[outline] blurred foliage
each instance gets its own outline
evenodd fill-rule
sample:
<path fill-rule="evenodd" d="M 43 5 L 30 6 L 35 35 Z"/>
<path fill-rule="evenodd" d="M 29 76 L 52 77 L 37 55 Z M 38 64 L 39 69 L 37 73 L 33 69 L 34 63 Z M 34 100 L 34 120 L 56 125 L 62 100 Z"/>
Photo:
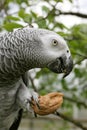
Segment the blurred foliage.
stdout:
<path fill-rule="evenodd" d="M 52 30 L 56 32 L 65 38 L 68 44 L 71 51 L 74 62 L 74 68 L 72 72 L 66 79 L 62 79 L 62 75 L 58 75 L 53 73 L 46 69 L 41 69 L 37 71 L 35 70 L 32 72 L 34 73 L 33 80 L 35 86 L 40 94 L 44 94 L 49 92 L 58 91 L 63 92 L 66 98 L 66 95 L 67 96 L 76 101 L 82 101 L 83 103 L 87 103 L 86 101 L 87 97 L 87 61 L 86 63 L 87 55 L 87 24 L 83 24 L 75 25 L 74 26 L 70 28 L 68 27 L 60 21 L 58 19 L 59 16 L 55 15 L 61 10 L 58 10 L 57 5 L 58 3 L 62 3 L 65 1 L 61 0 L 45 0 L 41 1 L 37 0 L 0 0 L 0 30 L 1 32 L 6 31 L 12 31 L 17 28 L 22 28 L 27 25 L 40 28 L 44 28 Z M 73 103 L 79 108 L 81 108 L 82 104 L 77 104 L 77 102 L 71 102 L 73 101 L 71 100 L 66 100 L 65 98 L 62 109 L 67 111 L 65 113 L 72 116 L 73 114 Z M 72 4 L 73 0 L 66 0 L 68 1 Z M 31 76 L 33 75 L 30 72 Z M 38 81 L 37 85 L 36 81 Z M 62 130 L 63 128 L 59 129 Z"/>

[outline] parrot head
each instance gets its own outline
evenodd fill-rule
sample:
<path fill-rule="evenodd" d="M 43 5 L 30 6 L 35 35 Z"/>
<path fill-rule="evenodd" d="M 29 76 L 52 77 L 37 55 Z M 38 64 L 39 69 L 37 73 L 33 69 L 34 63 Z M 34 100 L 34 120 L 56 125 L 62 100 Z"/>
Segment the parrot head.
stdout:
<path fill-rule="evenodd" d="M 66 41 L 59 35 L 53 32 L 52 33 L 51 35 L 51 30 L 48 34 L 44 34 L 41 38 L 41 41 L 43 45 L 44 50 L 44 54 L 46 58 L 44 58 L 48 60 L 45 60 L 50 62 L 48 63 L 47 64 L 47 68 L 56 73 L 64 73 L 64 76 L 62 77 L 65 77 L 70 74 L 70 73 L 72 70 L 73 66 L 73 62 L 70 51 L 67 44 L 66 45 Z"/>

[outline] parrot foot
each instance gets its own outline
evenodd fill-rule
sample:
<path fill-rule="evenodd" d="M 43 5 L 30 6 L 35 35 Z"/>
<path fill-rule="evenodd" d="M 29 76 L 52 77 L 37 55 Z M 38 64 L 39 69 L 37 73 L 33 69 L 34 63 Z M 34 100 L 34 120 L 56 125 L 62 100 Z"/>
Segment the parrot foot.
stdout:
<path fill-rule="evenodd" d="M 17 102 L 19 106 L 25 110 L 30 111 L 28 112 L 33 112 L 33 110 L 31 106 L 33 103 L 32 102 L 32 98 L 36 103 L 39 108 L 39 102 L 38 104 L 39 100 L 38 97 L 39 97 L 38 93 L 34 92 L 34 90 L 32 89 L 30 89 L 24 85 L 20 86 L 20 87 L 17 94 Z"/>

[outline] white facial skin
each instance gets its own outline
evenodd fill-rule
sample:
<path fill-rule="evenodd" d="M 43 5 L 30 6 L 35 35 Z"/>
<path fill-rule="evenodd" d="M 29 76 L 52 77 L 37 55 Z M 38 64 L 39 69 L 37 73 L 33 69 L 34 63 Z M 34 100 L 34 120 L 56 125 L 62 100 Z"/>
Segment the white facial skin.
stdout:
<path fill-rule="evenodd" d="M 60 36 L 55 33 L 51 33 L 53 34 L 48 34 L 44 35 L 41 37 L 41 41 L 43 45 L 44 50 L 43 54 L 46 60 L 47 60 L 46 64 L 47 62 L 47 67 L 52 71 L 56 73 L 64 73 L 64 77 L 66 77 L 71 71 L 73 67 L 73 63 L 69 49 L 64 39 Z"/>
<path fill-rule="evenodd" d="M 43 49 L 47 51 L 44 51 L 48 54 L 46 55 L 50 55 L 51 59 L 53 59 L 51 58 L 55 59 L 62 56 L 63 55 L 65 55 L 67 58 L 68 59 L 71 55 L 68 47 L 64 39 L 60 36 L 56 34 L 52 35 L 45 35 L 42 37 L 41 38 L 42 41 L 45 49 Z M 45 38 L 45 43 L 44 41 Z M 48 49 L 49 47 L 49 51 Z"/>

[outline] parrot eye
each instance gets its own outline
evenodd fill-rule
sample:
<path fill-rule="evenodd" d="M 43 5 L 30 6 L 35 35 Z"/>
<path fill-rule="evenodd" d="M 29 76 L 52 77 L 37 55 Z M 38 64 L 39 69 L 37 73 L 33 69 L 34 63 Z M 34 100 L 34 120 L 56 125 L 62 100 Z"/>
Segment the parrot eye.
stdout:
<path fill-rule="evenodd" d="M 58 44 L 58 41 L 54 39 L 52 41 L 52 45 L 55 46 L 59 45 Z"/>

